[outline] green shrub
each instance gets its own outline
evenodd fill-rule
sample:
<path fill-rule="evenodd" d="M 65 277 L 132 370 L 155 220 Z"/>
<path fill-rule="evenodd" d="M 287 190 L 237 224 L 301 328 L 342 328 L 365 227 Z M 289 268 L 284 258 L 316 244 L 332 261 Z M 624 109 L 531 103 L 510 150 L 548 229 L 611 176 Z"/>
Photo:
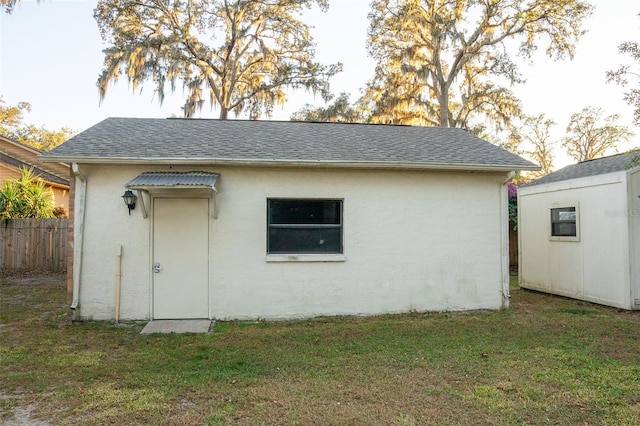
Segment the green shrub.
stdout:
<path fill-rule="evenodd" d="M 55 217 L 54 211 L 55 207 L 53 200 L 53 194 L 50 188 L 46 187 L 43 180 L 34 176 L 31 170 L 24 168 L 21 171 L 21 176 L 17 179 L 6 179 L 0 193 L 0 218 L 8 219 L 13 218 L 51 218 Z"/>

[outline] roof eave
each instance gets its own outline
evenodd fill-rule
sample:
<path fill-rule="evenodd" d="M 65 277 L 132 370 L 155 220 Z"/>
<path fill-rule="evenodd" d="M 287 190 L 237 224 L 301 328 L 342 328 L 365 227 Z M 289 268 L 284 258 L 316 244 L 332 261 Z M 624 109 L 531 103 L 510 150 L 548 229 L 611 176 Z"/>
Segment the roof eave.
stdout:
<path fill-rule="evenodd" d="M 496 171 L 532 170 L 530 171 L 540 170 L 539 166 L 533 165 L 529 166 L 513 164 L 499 165 L 472 164 L 436 163 L 402 162 L 344 161 L 337 160 L 323 161 L 283 160 L 281 159 L 267 160 L 243 159 L 199 158 L 178 158 L 174 157 L 162 158 L 151 158 L 143 157 L 139 158 L 123 157 L 72 157 L 51 156 L 41 158 L 42 161 L 87 164 L 118 164 L 171 165 L 196 165 L 229 166 L 283 167 L 307 167 L 330 168 L 353 168 L 423 170 L 427 169 L 438 170 Z"/>
<path fill-rule="evenodd" d="M 640 165 L 636 165 L 638 166 L 634 166 L 627 169 L 625 171 L 627 175 L 631 175 L 636 173 L 640 171 Z"/>
<path fill-rule="evenodd" d="M 43 153 L 43 151 L 22 143 L 6 137 L 1 135 L 0 134 L 0 139 L 8 143 L 24 150 L 27 151 L 31 152 L 38 155 Z"/>
<path fill-rule="evenodd" d="M 46 184 L 54 188 L 55 188 L 63 190 L 69 190 L 69 184 L 62 184 L 53 182 L 45 181 Z"/>

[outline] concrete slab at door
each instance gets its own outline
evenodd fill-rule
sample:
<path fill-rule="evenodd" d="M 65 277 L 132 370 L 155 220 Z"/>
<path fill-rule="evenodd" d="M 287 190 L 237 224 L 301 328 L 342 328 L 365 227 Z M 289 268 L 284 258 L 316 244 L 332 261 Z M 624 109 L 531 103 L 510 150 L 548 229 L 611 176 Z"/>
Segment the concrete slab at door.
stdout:
<path fill-rule="evenodd" d="M 153 269 L 153 319 L 185 319 L 208 318 L 209 314 L 208 274 L 209 248 L 209 200 L 197 198 L 156 198 L 154 202 L 153 219 Z"/>

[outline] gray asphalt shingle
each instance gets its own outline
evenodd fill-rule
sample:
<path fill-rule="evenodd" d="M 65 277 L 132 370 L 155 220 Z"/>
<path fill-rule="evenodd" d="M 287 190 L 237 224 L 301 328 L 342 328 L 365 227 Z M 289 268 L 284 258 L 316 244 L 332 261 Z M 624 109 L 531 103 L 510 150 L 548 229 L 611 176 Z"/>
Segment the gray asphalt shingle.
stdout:
<path fill-rule="evenodd" d="M 634 155 L 640 155 L 640 150 L 635 150 L 627 153 L 623 153 L 592 160 L 585 161 L 567 166 L 540 178 L 526 185 L 531 186 L 562 181 L 572 179 L 582 178 L 610 173 L 624 171 L 632 166 L 632 160 Z"/>
<path fill-rule="evenodd" d="M 110 161 L 119 162 L 184 160 L 185 164 L 190 161 L 234 162 L 324 164 L 341 163 L 380 166 L 395 164 L 401 165 L 432 166 L 443 165 L 476 168 L 494 168 L 520 170 L 538 168 L 534 164 L 460 129 L 435 127 L 274 121 L 182 119 L 108 118 L 74 137 L 60 146 L 42 155 L 42 160 L 74 162 Z"/>

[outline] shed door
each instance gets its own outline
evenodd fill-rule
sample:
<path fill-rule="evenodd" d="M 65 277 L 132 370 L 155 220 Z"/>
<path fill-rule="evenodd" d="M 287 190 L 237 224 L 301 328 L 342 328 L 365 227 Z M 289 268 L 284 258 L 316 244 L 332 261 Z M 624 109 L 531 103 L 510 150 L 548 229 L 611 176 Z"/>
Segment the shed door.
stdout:
<path fill-rule="evenodd" d="M 209 217 L 209 200 L 205 198 L 155 198 L 153 212 L 153 315 L 154 319 L 192 319 L 209 317 L 208 301 Z"/>

